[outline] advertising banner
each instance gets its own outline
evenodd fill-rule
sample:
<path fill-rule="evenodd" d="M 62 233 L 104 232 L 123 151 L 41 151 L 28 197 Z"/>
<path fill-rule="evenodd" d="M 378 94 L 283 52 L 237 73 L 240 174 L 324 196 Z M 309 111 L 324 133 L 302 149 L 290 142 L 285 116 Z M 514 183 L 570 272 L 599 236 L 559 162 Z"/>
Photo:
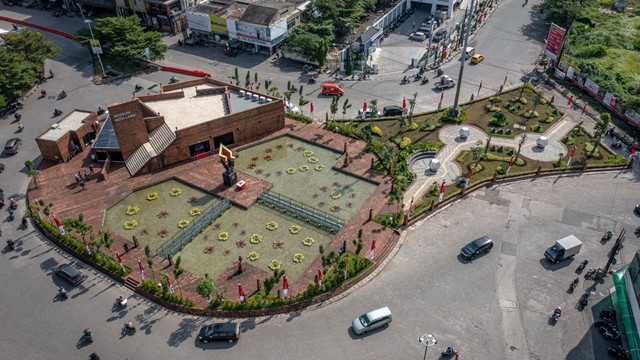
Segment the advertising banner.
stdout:
<path fill-rule="evenodd" d="M 101 49 L 100 41 L 97 39 L 90 39 L 89 42 L 92 49 L 93 54 L 103 54 L 102 47 Z"/>
<path fill-rule="evenodd" d="M 565 33 L 565 29 L 562 28 L 552 23 L 547 40 L 547 46 L 546 44 L 545 54 L 550 58 L 555 61 L 557 59 L 562 43 Z"/>
<path fill-rule="evenodd" d="M 617 103 L 617 99 L 611 94 L 608 92 L 607 92 L 604 97 L 603 100 L 603 104 L 608 107 L 612 108 L 616 108 Z"/>
<path fill-rule="evenodd" d="M 197 30 L 208 33 L 211 32 L 211 25 L 209 20 L 209 16 L 206 14 L 198 13 L 190 11 L 186 11 L 189 28 L 192 29 Z"/>
<path fill-rule="evenodd" d="M 600 90 L 598 85 L 589 79 L 587 78 L 584 84 L 584 86 L 588 89 L 593 93 L 597 95 L 598 95 L 599 90 Z"/>
<path fill-rule="evenodd" d="M 211 30 L 217 33 L 224 34 L 226 35 L 228 32 L 227 24 L 227 20 L 224 18 L 216 16 L 210 16 L 210 22 Z"/>

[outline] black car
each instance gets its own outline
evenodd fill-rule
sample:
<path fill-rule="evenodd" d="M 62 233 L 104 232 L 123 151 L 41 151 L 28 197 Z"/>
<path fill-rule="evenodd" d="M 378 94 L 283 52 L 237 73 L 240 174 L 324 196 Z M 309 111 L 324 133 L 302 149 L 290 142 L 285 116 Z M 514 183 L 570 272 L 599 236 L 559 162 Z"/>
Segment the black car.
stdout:
<path fill-rule="evenodd" d="M 55 273 L 66 281 L 75 286 L 83 282 L 86 278 L 86 276 L 72 266 L 68 264 L 62 264 L 55 269 Z"/>
<path fill-rule="evenodd" d="M 477 255 L 483 252 L 487 253 L 491 250 L 493 246 L 493 242 L 488 236 L 483 236 L 474 240 L 461 249 L 460 253 L 462 257 L 468 260 L 474 259 Z"/>
<path fill-rule="evenodd" d="M 444 39 L 447 33 L 446 29 L 441 29 L 435 33 L 433 38 L 433 42 L 434 41 L 438 42 Z"/>
<path fill-rule="evenodd" d="M 6 154 L 15 154 L 18 152 L 19 146 L 22 144 L 21 139 L 17 138 L 13 138 L 9 140 L 8 140 L 5 145 L 4 150 Z"/>
<path fill-rule="evenodd" d="M 383 112 L 384 116 L 395 116 L 402 115 L 403 112 L 403 108 L 399 106 L 393 105 L 391 106 L 386 106 L 383 108 Z"/>
<path fill-rule="evenodd" d="M 238 340 L 240 335 L 239 324 L 235 323 L 213 323 L 215 324 L 206 325 L 201 328 L 198 338 L 198 340 L 204 343 L 207 343 L 211 341 L 216 341 L 225 340 L 231 343 L 232 342 Z"/>

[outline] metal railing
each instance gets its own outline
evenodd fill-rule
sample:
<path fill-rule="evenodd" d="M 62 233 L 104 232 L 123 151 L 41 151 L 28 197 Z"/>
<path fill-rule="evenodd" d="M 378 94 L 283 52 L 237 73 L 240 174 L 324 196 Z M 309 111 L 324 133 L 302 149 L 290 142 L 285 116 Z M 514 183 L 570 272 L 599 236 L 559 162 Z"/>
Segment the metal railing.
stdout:
<path fill-rule="evenodd" d="M 231 203 L 228 199 L 224 198 L 220 203 L 212 205 L 212 206 L 204 210 L 200 216 L 196 218 L 191 225 L 181 230 L 160 246 L 156 251 L 157 254 L 165 259 L 175 254 L 180 250 L 215 219 L 221 215 L 225 210 L 229 208 Z"/>
<path fill-rule="evenodd" d="M 286 212 L 319 226 L 327 229 L 333 232 L 338 232 L 345 224 L 345 220 L 309 206 L 280 194 L 271 191 L 267 191 L 259 196 L 258 199 L 268 205 L 277 208 L 282 211 Z"/>

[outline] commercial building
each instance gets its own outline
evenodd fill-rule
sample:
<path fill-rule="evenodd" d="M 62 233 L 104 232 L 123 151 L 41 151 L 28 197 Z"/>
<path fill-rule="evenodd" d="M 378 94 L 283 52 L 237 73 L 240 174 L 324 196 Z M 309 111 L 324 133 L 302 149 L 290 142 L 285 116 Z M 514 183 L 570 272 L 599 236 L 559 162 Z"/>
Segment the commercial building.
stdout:
<path fill-rule="evenodd" d="M 614 273 L 612 278 L 615 286 L 615 291 L 612 295 L 614 306 L 618 312 L 618 316 L 621 321 L 623 329 L 626 334 L 626 340 L 633 359 L 640 359 L 640 336 L 639 332 L 640 326 L 640 252 L 636 252 L 632 260 L 628 266 Z"/>
<path fill-rule="evenodd" d="M 54 124 L 46 131 L 35 139 L 38 146 L 41 152 L 43 159 L 56 162 L 69 159 L 74 153 L 83 151 L 93 143 L 100 125 L 99 117 L 94 113 L 88 111 L 78 110 L 74 110 L 66 116 L 60 121 Z"/>

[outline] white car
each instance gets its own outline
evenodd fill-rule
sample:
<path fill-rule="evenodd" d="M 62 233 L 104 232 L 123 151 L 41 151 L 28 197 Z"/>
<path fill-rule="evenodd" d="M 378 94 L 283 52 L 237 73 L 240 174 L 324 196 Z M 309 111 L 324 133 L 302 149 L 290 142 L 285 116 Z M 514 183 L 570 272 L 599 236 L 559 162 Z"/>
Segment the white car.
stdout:
<path fill-rule="evenodd" d="M 374 116 L 373 110 L 372 112 L 371 108 L 367 108 L 365 116 L 365 118 L 375 117 L 379 117 L 383 115 L 382 114 L 379 110 Z M 358 112 L 358 117 L 361 118 L 362 118 L 363 113 L 363 109 L 359 109 Z"/>
<path fill-rule="evenodd" d="M 417 32 L 413 33 L 409 36 L 410 40 L 413 40 L 422 41 L 426 40 L 427 36 L 425 33 L 421 32 Z"/>
<path fill-rule="evenodd" d="M 291 104 L 288 103 L 286 106 L 286 110 L 287 112 L 291 112 L 295 114 L 300 114 L 301 112 L 300 108 L 298 106 Z"/>

